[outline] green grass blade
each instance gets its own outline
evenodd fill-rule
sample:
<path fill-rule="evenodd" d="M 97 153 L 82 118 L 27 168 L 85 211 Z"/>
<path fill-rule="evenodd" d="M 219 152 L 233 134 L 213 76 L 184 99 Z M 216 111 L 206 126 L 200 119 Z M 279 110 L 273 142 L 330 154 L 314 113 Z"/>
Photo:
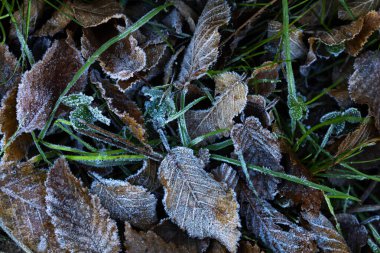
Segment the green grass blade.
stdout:
<path fill-rule="evenodd" d="M 206 98 L 206 96 L 204 96 L 202 97 L 197 99 L 190 103 L 182 109 L 169 117 L 166 121 L 165 124 L 167 124 L 183 115 L 194 106 Z"/>

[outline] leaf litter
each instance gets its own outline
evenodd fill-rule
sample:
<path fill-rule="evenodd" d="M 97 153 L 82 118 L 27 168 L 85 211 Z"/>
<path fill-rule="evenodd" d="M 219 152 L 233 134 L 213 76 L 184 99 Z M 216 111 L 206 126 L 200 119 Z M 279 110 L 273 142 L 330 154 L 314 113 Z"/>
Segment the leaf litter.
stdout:
<path fill-rule="evenodd" d="M 379 242 L 378 194 L 380 145 L 379 56 L 380 2 L 376 0 L 244 1 L 209 0 L 139 1 L 93 0 L 45 1 L 3 1 L 5 7 L 0 9 L 0 130 L 1 135 L 0 188 L 0 250 L 17 247 L 26 252 L 243 252 L 378 252 Z M 295 120 L 294 112 L 308 112 Z"/>

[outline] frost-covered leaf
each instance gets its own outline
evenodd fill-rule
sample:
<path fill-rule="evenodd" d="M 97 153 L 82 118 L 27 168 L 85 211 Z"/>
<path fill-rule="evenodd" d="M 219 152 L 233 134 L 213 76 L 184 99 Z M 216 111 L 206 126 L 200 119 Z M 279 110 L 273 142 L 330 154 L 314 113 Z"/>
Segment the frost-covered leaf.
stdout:
<path fill-rule="evenodd" d="M 218 48 L 221 35 L 218 32 L 219 27 L 228 24 L 230 17 L 230 8 L 225 0 L 209 0 L 205 6 L 201 16 L 200 16 L 191 41 L 186 50 L 177 82 L 180 85 L 186 85 L 191 81 L 202 77 L 210 67 L 210 66 L 216 62 L 218 55 Z"/>
<path fill-rule="evenodd" d="M 158 164 L 154 161 L 149 159 L 148 160 L 144 160 L 142 168 L 137 171 L 136 173 L 131 176 L 128 177 L 127 180 L 130 183 L 134 185 L 139 185 L 144 187 L 150 191 L 154 191 L 158 189 L 160 187 L 160 183 L 157 177 Z"/>
<path fill-rule="evenodd" d="M 106 102 L 110 110 L 117 115 L 124 124 L 129 128 L 131 132 L 140 142 L 145 143 L 146 141 L 146 131 L 144 125 L 144 121 L 140 109 L 135 102 L 127 98 L 125 94 L 120 92 L 109 80 L 101 78 L 100 73 L 96 71 L 92 71 L 90 77 L 92 83 L 95 83 L 100 91 L 101 95 Z"/>
<path fill-rule="evenodd" d="M 156 208 L 157 200 L 155 196 L 147 191 L 144 187 L 132 185 L 126 181 L 107 179 L 96 177 L 96 178 L 91 187 L 91 192 L 99 197 L 102 205 L 104 207 L 109 211 L 112 218 L 127 222 L 136 227 L 142 229 L 147 229 L 153 225 L 157 221 Z"/>
<path fill-rule="evenodd" d="M 120 80 L 126 80 L 134 76 L 134 74 L 142 70 L 146 65 L 146 55 L 143 49 L 138 44 L 138 42 L 133 35 L 129 35 L 129 36 L 117 42 L 107 49 L 104 53 L 99 56 L 98 60 L 104 72 L 112 78 Z M 84 57 L 88 58 L 101 46 L 110 39 L 120 33 L 116 20 L 109 20 L 111 21 L 94 28 L 87 28 L 83 30 L 83 35 L 81 39 L 82 48 L 81 51 Z M 131 25 L 129 21 L 125 20 L 125 26 Z"/>
<path fill-rule="evenodd" d="M 82 187 L 82 183 L 71 172 L 67 163 L 62 157 L 55 161 L 54 165 L 50 170 L 46 181 L 47 195 L 46 199 L 47 207 L 47 212 L 51 218 L 58 241 L 62 248 L 71 252 L 97 252 L 101 253 L 112 252 L 120 252 L 120 245 L 116 223 L 110 219 L 108 211 L 101 206 L 99 197 L 93 195 L 89 195 L 88 190 Z"/>
<path fill-rule="evenodd" d="M 175 244 L 166 242 L 160 237 L 152 231 L 142 232 L 144 231 L 138 232 L 133 229 L 129 223 L 125 223 L 125 227 L 124 238 L 125 236 L 124 246 L 127 252 L 140 253 L 174 253 L 172 252 L 194 253 L 188 251 L 185 247 L 181 246 L 176 246 Z"/>
<path fill-rule="evenodd" d="M 247 98 L 247 105 L 244 111 L 246 117 L 251 116 L 253 116 L 257 118 L 261 123 L 263 127 L 267 128 L 272 124 L 273 118 L 267 106 L 266 98 L 260 95 L 248 95 Z"/>
<path fill-rule="evenodd" d="M 33 34 L 36 36 L 49 36 L 53 37 L 56 34 L 61 31 L 71 22 L 74 17 L 73 8 L 72 10 L 71 3 L 69 2 L 65 2 L 60 6 L 46 22 L 40 29 Z"/>
<path fill-rule="evenodd" d="M 184 147 L 178 147 L 170 151 L 170 152 L 161 163 L 159 170 L 159 179 L 164 187 L 165 193 L 163 201 L 166 210 L 171 220 L 181 228 L 186 230 L 191 237 L 203 238 L 210 237 L 218 240 L 226 246 L 230 251 L 235 252 L 237 248 L 237 243 L 240 237 L 240 232 L 238 229 L 240 222 L 237 212 L 239 207 L 236 201 L 235 194 L 231 189 L 226 191 L 223 186 L 212 178 L 204 169 L 205 166 L 202 160 L 195 157 L 192 150 Z"/>
<path fill-rule="evenodd" d="M 239 202 L 241 207 L 240 212 L 241 216 L 245 217 L 246 225 L 250 232 L 252 232 L 256 237 L 260 239 L 263 244 L 274 252 L 282 252 L 286 253 L 288 252 L 297 253 L 316 252 L 316 247 L 311 233 L 287 219 L 283 214 L 278 211 L 267 202 L 265 200 L 259 199 L 243 184 L 239 197 Z"/>
<path fill-rule="evenodd" d="M 32 66 L 31 70 L 25 72 L 20 83 L 17 96 L 17 119 L 23 132 L 30 132 L 37 129 L 42 129 L 46 122 L 59 96 L 71 80 L 75 74 L 84 63 L 80 53 L 70 41 L 58 40 L 49 49 L 44 56 L 43 59 Z M 86 84 L 86 72 L 70 91 L 71 92 L 77 92 L 82 90 Z"/>
<path fill-rule="evenodd" d="M 45 210 L 45 190 L 44 183 L 46 176 L 46 172 L 34 168 L 33 164 L 29 163 L 24 163 L 18 164 L 14 162 L 0 163 L 0 221 L 19 242 L 35 252 L 60 252 L 58 245 L 56 241 L 50 220 Z"/>
<path fill-rule="evenodd" d="M 365 246 L 367 243 L 368 238 L 368 234 L 367 230 L 365 226 L 360 224 L 358 220 L 354 215 L 345 213 L 335 215 L 337 220 L 340 225 L 343 235 L 352 253 L 353 252 L 361 252 L 361 248 Z"/>
<path fill-rule="evenodd" d="M 239 178 L 237 172 L 232 167 L 225 163 L 224 163 L 215 169 L 211 171 L 215 179 L 216 180 L 220 182 L 225 183 L 227 187 L 232 189 L 234 190 L 238 182 Z"/>
<path fill-rule="evenodd" d="M 178 246 L 182 246 L 187 249 L 188 252 L 193 252 L 195 253 L 200 252 L 204 252 L 208 247 L 210 243 L 210 239 L 206 239 L 200 240 L 201 239 L 190 238 L 186 232 L 178 227 L 178 226 L 171 222 L 169 218 L 161 220 L 159 224 L 152 229 L 153 233 L 154 232 L 168 243 L 173 243 Z"/>
<path fill-rule="evenodd" d="M 330 253 L 349 253 L 350 251 L 343 237 L 336 231 L 334 227 L 328 219 L 321 213 L 317 214 L 313 214 L 308 212 L 303 212 L 302 217 L 308 222 L 307 226 L 309 230 L 313 232 L 313 237 L 316 241 L 318 246 L 323 252 Z"/>
<path fill-rule="evenodd" d="M 250 88 L 250 90 L 254 91 L 255 94 L 258 94 L 266 97 L 270 95 L 275 89 L 276 88 L 276 84 L 278 81 L 279 75 L 278 70 L 279 72 L 279 67 L 277 63 L 272 62 L 268 61 L 270 62 L 265 62 L 260 66 L 253 71 L 251 76 L 248 80 L 248 84 Z"/>
<path fill-rule="evenodd" d="M 8 143 L 13 134 L 17 131 L 18 127 L 18 122 L 16 116 L 17 91 L 18 87 L 14 86 L 3 98 L 1 105 L 0 112 L 0 132 L 3 136 L 1 142 L 1 147 L 4 148 Z M 4 150 L 4 154 L 2 158 L 3 161 L 18 161 L 26 157 L 28 149 L 32 143 L 32 139 L 30 135 L 26 133 L 21 133 L 23 134 L 18 135 L 14 141 Z"/>
<path fill-rule="evenodd" d="M 236 154 L 242 154 L 246 163 L 258 166 L 270 168 L 275 171 L 283 171 L 283 168 L 280 163 L 281 161 L 281 155 L 278 141 L 274 135 L 268 130 L 263 128 L 258 119 L 254 117 L 250 117 L 245 120 L 244 124 L 235 124 L 231 131 L 231 138 L 234 144 L 234 149 Z M 265 199 L 273 199 L 277 192 L 277 186 L 279 182 L 277 178 L 254 171 L 250 170 L 249 172 L 250 178 L 257 193 Z"/>
<path fill-rule="evenodd" d="M 185 114 L 190 136 L 194 138 L 219 129 L 231 128 L 233 125 L 233 118 L 244 110 L 247 100 L 248 88 L 242 77 L 233 72 L 227 72 L 217 76 L 215 83 L 223 83 L 223 85 L 219 84 L 218 86 L 224 88 L 218 88 L 219 92 L 224 91 L 215 100 L 211 108 L 204 110 L 190 110 Z M 228 82 L 224 84 L 224 80 Z M 216 136 L 222 135 L 220 134 Z"/>
<path fill-rule="evenodd" d="M 64 97 L 62 101 L 63 104 L 70 107 L 74 108 L 81 105 L 90 105 L 94 99 L 92 96 L 88 96 L 82 93 L 75 93 L 77 94 L 72 94 Z"/>
<path fill-rule="evenodd" d="M 357 58 L 356 58 L 354 66 L 354 72 L 349 79 L 349 90 L 351 98 L 357 103 L 362 104 L 366 104 L 370 107 L 371 112 L 375 118 L 376 127 L 380 130 L 380 91 L 379 87 L 380 83 L 380 52 L 376 51 L 367 51 Z"/>
<path fill-rule="evenodd" d="M 359 17 L 367 13 L 372 10 L 377 10 L 380 6 L 380 0 L 346 0 L 347 5 L 350 10 L 354 16 L 355 17 Z M 341 6 L 338 12 L 338 17 L 343 20 L 352 20 L 352 16 Z"/>
<path fill-rule="evenodd" d="M 5 44 L 1 44 L 0 42 L 0 100 L 1 100 L 8 90 L 12 88 L 12 86 L 16 86 L 19 83 L 20 79 L 20 68 L 17 62 L 17 60 L 15 56 L 10 52 L 8 46 Z"/>

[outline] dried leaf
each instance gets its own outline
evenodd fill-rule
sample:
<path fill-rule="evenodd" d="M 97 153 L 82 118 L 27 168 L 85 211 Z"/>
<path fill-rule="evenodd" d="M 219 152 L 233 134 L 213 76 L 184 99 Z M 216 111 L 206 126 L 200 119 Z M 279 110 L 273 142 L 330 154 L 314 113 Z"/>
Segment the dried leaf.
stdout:
<path fill-rule="evenodd" d="M 367 230 L 365 226 L 360 224 L 358 220 L 355 216 L 351 214 L 350 214 L 343 213 L 335 215 L 337 220 L 340 225 L 344 237 L 352 253 L 353 252 L 361 252 L 361 248 L 365 246 L 367 243 L 368 238 L 368 234 Z"/>
<path fill-rule="evenodd" d="M 182 246 L 188 250 L 188 252 L 193 252 L 195 253 L 200 252 L 204 252 L 208 247 L 210 243 L 208 239 L 204 239 L 202 240 L 191 238 L 187 235 L 185 231 L 181 230 L 180 228 L 170 221 L 167 217 L 166 219 L 161 220 L 159 224 L 152 229 L 152 231 L 162 238 L 165 242 L 170 243 L 174 243 L 178 247 Z"/>
<path fill-rule="evenodd" d="M 261 240 L 263 244 L 274 252 L 298 252 L 302 253 L 311 252 L 316 252 L 316 246 L 313 241 L 312 234 L 296 224 L 287 219 L 286 217 L 274 208 L 267 202 L 264 200 L 256 198 L 254 195 L 244 184 L 240 193 L 239 200 L 241 207 L 240 211 L 241 216 L 245 217 L 247 227 L 255 236 Z"/>
<path fill-rule="evenodd" d="M 0 96 L 1 100 L 2 98 L 12 86 L 16 86 L 19 83 L 20 79 L 19 66 L 16 58 L 9 50 L 8 46 L 0 43 Z"/>
<path fill-rule="evenodd" d="M 101 78 L 100 73 L 96 71 L 92 71 L 90 76 L 91 82 L 96 84 L 100 91 L 103 98 L 106 102 L 110 110 L 118 116 L 121 120 L 130 130 L 133 135 L 142 143 L 146 143 L 146 131 L 144 125 L 144 121 L 142 115 L 142 113 L 136 104 L 136 103 L 128 99 L 125 94 L 121 93 L 109 80 Z"/>
<path fill-rule="evenodd" d="M 35 169 L 32 163 L 24 163 L 18 164 L 14 162 L 2 162 L 0 166 L 0 223 L 7 228 L 10 232 L 19 242 L 35 252 L 60 252 L 59 248 L 54 235 L 53 228 L 48 215 L 45 210 L 45 196 L 46 194 L 44 184 L 46 174 L 44 171 Z"/>
<path fill-rule="evenodd" d="M 17 96 L 17 119 L 20 125 L 22 132 L 30 132 L 36 129 L 42 129 L 53 108 L 55 103 L 59 96 L 71 80 L 75 74 L 84 63 L 79 51 L 69 41 L 57 40 L 46 53 L 43 59 L 32 66 L 31 70 L 25 72 L 20 83 Z M 78 92 L 82 90 L 86 84 L 86 72 L 70 91 L 71 92 Z"/>
<path fill-rule="evenodd" d="M 309 223 L 308 226 L 311 231 L 314 232 L 314 237 L 316 241 L 318 246 L 323 252 L 330 253 L 349 253 L 350 251 L 343 237 L 336 231 L 331 223 L 325 216 L 320 213 L 316 215 L 308 212 L 303 212 L 302 217 Z"/>
<path fill-rule="evenodd" d="M 204 110 L 190 110 L 185 114 L 190 136 L 194 138 L 219 129 L 230 128 L 233 126 L 233 118 L 243 111 L 247 101 L 247 96 L 248 90 L 246 85 L 241 76 L 233 72 L 227 72 L 216 77 L 216 83 L 224 83 L 223 80 L 229 81 L 223 87 L 223 93 L 216 98 L 211 108 Z"/>
<path fill-rule="evenodd" d="M 88 190 L 82 187 L 82 183 L 72 174 L 66 161 L 62 158 L 55 161 L 54 165 L 50 170 L 46 181 L 47 195 L 46 199 L 47 205 L 47 212 L 51 218 L 59 244 L 64 249 L 73 252 L 120 252 L 120 245 L 116 223 L 110 219 L 108 211 L 103 208 L 100 203 L 100 199 L 96 196 L 88 194 Z"/>
<path fill-rule="evenodd" d="M 74 17 L 73 9 L 72 8 L 70 2 L 66 2 L 61 5 L 46 22 L 34 35 L 37 36 L 49 36 L 53 37 L 56 34 L 61 31 L 71 22 Z"/>
<path fill-rule="evenodd" d="M 280 148 L 278 141 L 271 132 L 263 128 L 260 122 L 254 117 L 250 117 L 245 120 L 244 124 L 235 124 L 231 131 L 231 138 L 234 144 L 235 153 L 237 154 L 241 153 L 243 156 L 246 163 L 258 166 L 270 168 L 275 171 L 283 171 L 281 164 L 280 166 L 281 158 Z M 255 171 L 249 170 L 250 178 L 257 193 L 265 199 L 273 199 L 277 193 L 277 186 L 280 181 L 276 178 Z"/>
<path fill-rule="evenodd" d="M 241 241 L 239 248 L 239 253 L 264 253 L 264 251 L 260 249 L 260 248 L 256 243 L 254 244 L 248 241 Z"/>
<path fill-rule="evenodd" d="M 144 160 L 142 168 L 139 170 L 133 175 L 127 178 L 128 182 L 134 185 L 140 185 L 149 190 L 149 191 L 153 191 L 157 190 L 160 186 L 160 183 L 157 177 L 158 164 L 154 161 L 149 159 L 148 160 Z"/>
<path fill-rule="evenodd" d="M 279 67 L 277 63 L 275 63 L 268 61 L 269 62 L 265 62 L 260 66 L 253 71 L 251 76 L 248 80 L 248 83 L 252 90 L 257 94 L 261 95 L 265 97 L 269 96 L 274 91 L 276 87 L 276 83 L 278 82 L 279 75 L 278 70 L 279 72 Z"/>
<path fill-rule="evenodd" d="M 123 14 L 123 10 L 120 5 L 119 1 L 115 1 L 113 0 L 109 1 L 97 0 L 89 1 L 85 1 L 75 0 L 73 4 L 73 9 L 75 17 L 78 21 L 84 28 L 95 27 L 107 22 L 111 19 L 116 18 L 125 18 L 125 15 Z"/>
<path fill-rule="evenodd" d="M 235 189 L 238 182 L 239 178 L 237 173 L 232 167 L 225 163 L 224 163 L 215 169 L 211 171 L 216 181 L 217 180 L 219 182 L 225 183 L 227 187 L 233 190 Z"/>
<path fill-rule="evenodd" d="M 377 129 L 380 129 L 380 89 L 378 88 L 380 79 L 380 52 L 376 51 L 367 51 L 357 58 L 356 59 L 354 65 L 354 72 L 349 79 L 349 90 L 351 98 L 357 103 L 362 104 L 367 104 L 375 118 L 375 122 Z"/>
<path fill-rule="evenodd" d="M 346 0 L 347 5 L 350 10 L 354 16 L 355 17 L 359 17 L 367 13 L 372 10 L 377 10 L 380 6 L 380 1 L 378 0 Z M 343 20 L 352 20 L 352 16 L 342 7 L 338 10 L 338 17 Z"/>
<path fill-rule="evenodd" d="M 233 190 L 226 191 L 221 184 L 214 180 L 207 172 L 203 170 L 205 166 L 202 160 L 195 157 L 192 150 L 184 147 L 178 147 L 171 150 L 162 162 L 159 168 L 159 179 L 164 187 L 165 193 L 163 201 L 165 209 L 172 221 L 181 228 L 186 230 L 191 237 L 203 238 L 210 237 L 218 240 L 226 246 L 231 252 L 236 252 L 237 247 L 237 243 L 240 237 L 240 232 L 237 228 L 241 226 L 237 212 L 238 206 Z"/>
<path fill-rule="evenodd" d="M 13 134 L 17 131 L 18 127 L 18 122 L 16 117 L 16 113 L 17 93 L 18 87 L 14 86 L 5 96 L 2 101 L 2 104 L 0 110 L 0 133 L 4 135 L 1 141 L 1 147 L 4 148 L 8 143 Z M 2 159 L 4 161 L 18 161 L 26 157 L 29 148 L 31 143 L 32 143 L 32 139 L 30 135 L 26 133 L 22 133 L 10 144 L 4 152 Z"/>
<path fill-rule="evenodd" d="M 131 34 L 129 36 L 119 41 L 106 50 L 98 59 L 104 72 L 112 78 L 120 80 L 126 80 L 132 77 L 136 73 L 144 69 L 146 62 L 146 55 L 142 48 L 138 46 L 138 41 Z M 89 28 L 83 29 L 83 35 L 81 39 L 82 47 L 81 51 L 84 57 L 88 58 L 101 46 L 110 39 L 120 33 L 115 20 L 112 20 L 107 23 L 101 25 L 95 28 Z M 129 21 L 125 20 L 125 26 L 130 26 Z"/>
<path fill-rule="evenodd" d="M 260 95 L 248 95 L 247 98 L 248 102 L 246 107 L 244 111 L 246 117 L 249 116 L 253 116 L 257 118 L 261 123 L 263 127 L 267 128 L 272 124 L 273 118 L 267 110 L 267 105 L 265 97 L 264 97 Z"/>
<path fill-rule="evenodd" d="M 149 229 L 157 220 L 156 208 L 157 200 L 155 196 L 147 191 L 144 187 L 132 185 L 126 181 L 101 178 L 97 176 L 91 187 L 91 192 L 99 197 L 102 205 L 104 207 L 109 211 L 112 218 L 127 222 L 136 227 L 142 229 Z"/>
<path fill-rule="evenodd" d="M 152 231 L 142 232 L 138 232 L 133 229 L 129 223 L 125 223 L 125 230 L 124 235 L 125 239 L 124 244 L 126 252 L 141 253 L 171 253 L 175 252 L 192 253 L 182 246 L 177 247 L 174 243 L 167 243 L 161 238 Z"/>
<path fill-rule="evenodd" d="M 221 37 L 218 31 L 219 27 L 228 24 L 230 17 L 230 10 L 226 1 L 222 0 L 209 0 L 205 6 L 196 26 L 194 34 L 190 43 L 185 52 L 184 58 L 181 66 L 181 70 L 178 76 L 177 85 L 186 85 L 191 81 L 202 77 L 210 67 L 210 66 L 216 62 L 218 54 L 218 49 L 220 38 Z"/>
<path fill-rule="evenodd" d="M 208 250 L 207 249 L 207 253 L 228 253 L 228 250 L 221 244 L 217 241 L 212 241 L 210 246 Z"/>

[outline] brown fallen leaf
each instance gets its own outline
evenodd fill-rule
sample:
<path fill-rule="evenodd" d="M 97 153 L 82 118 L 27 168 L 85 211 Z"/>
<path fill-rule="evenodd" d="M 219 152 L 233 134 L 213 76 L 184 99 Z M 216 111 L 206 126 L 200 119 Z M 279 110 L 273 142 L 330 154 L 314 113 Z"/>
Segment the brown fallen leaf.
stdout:
<path fill-rule="evenodd" d="M 92 83 L 96 84 L 103 98 L 106 102 L 110 110 L 117 115 L 120 119 L 130 130 L 133 135 L 141 142 L 147 145 L 146 142 L 146 131 L 144 125 L 144 121 L 142 113 L 140 109 L 135 102 L 127 98 L 125 94 L 121 93 L 108 79 L 103 79 L 98 71 L 95 70 L 90 73 L 90 79 Z"/>
<path fill-rule="evenodd" d="M 54 235 L 53 228 L 50 219 L 45 210 L 45 197 L 46 193 L 44 184 L 46 176 L 46 172 L 34 168 L 33 164 L 27 162 L 19 164 L 15 162 L 1 162 L 0 167 L 0 222 L 3 228 L 6 228 L 9 232 L 17 240 L 17 244 L 22 248 L 26 248 L 36 252 L 62 252 L 59 248 L 58 244 Z"/>
<path fill-rule="evenodd" d="M 108 211 L 101 206 L 99 197 L 93 195 L 89 195 L 88 190 L 82 186 L 81 181 L 76 178 L 71 172 L 67 163 L 63 158 L 59 158 L 55 162 L 53 166 L 50 170 L 45 184 L 47 193 L 46 200 L 48 213 L 54 226 L 54 230 L 61 248 L 73 252 L 97 252 L 101 253 L 112 252 L 120 252 L 120 245 L 116 223 L 109 217 Z"/>
<path fill-rule="evenodd" d="M 181 66 L 181 70 L 177 78 L 176 84 L 179 86 L 183 86 L 188 84 L 193 80 L 195 80 L 203 76 L 210 67 L 216 62 L 218 55 L 218 48 L 221 36 L 217 30 L 222 26 L 228 24 L 230 17 L 230 8 L 225 0 L 208 0 L 199 18 L 191 41 L 186 50 Z"/>
<path fill-rule="evenodd" d="M 317 214 L 313 214 L 309 212 L 302 212 L 301 214 L 304 219 L 308 222 L 307 228 L 313 232 L 313 237 L 316 241 L 319 249 L 324 252 L 329 253 L 349 253 L 350 250 L 345 241 L 343 237 L 336 231 L 334 227 L 328 219 L 321 213 Z"/>
<path fill-rule="evenodd" d="M 336 219 L 340 225 L 343 235 L 352 253 L 353 252 L 361 252 L 361 248 L 365 246 L 367 244 L 368 236 L 368 232 L 365 226 L 360 224 L 358 220 L 355 215 L 350 214 L 342 213 L 336 215 Z"/>
<path fill-rule="evenodd" d="M 69 2 L 65 2 L 67 3 L 63 3 L 53 14 L 52 17 L 48 19 L 44 25 L 33 34 L 35 36 L 49 36 L 53 37 L 56 34 L 61 31 L 71 22 L 74 17 L 74 13 L 73 11 L 72 4 Z"/>
<path fill-rule="evenodd" d="M 272 117 L 270 112 L 268 112 L 269 110 L 265 97 L 264 97 L 260 95 L 248 95 L 247 98 L 247 105 L 244 111 L 246 117 L 249 116 L 253 116 L 257 118 L 261 123 L 264 128 L 267 128 L 272 125 L 273 117 Z"/>
<path fill-rule="evenodd" d="M 10 52 L 8 46 L 5 44 L 0 44 L 0 94 L 1 100 L 10 88 L 11 89 L 13 86 L 17 86 L 20 80 L 20 67 L 15 56 Z"/>
<path fill-rule="evenodd" d="M 173 243 L 167 243 L 160 237 L 152 231 L 142 232 L 138 232 L 133 229 L 129 223 L 125 223 L 125 227 L 124 238 L 125 236 L 124 246 L 127 252 L 140 253 L 172 253 L 174 252 L 193 253 L 195 252 L 188 251 L 185 247 L 181 246 L 177 246 Z"/>
<path fill-rule="evenodd" d="M 297 252 L 301 253 L 312 252 L 316 252 L 316 246 L 311 233 L 289 220 L 281 213 L 271 206 L 267 201 L 257 198 L 247 186 L 240 184 L 239 203 L 241 207 L 240 211 L 240 215 L 245 218 L 246 225 L 250 232 L 252 232 L 256 237 L 260 239 L 263 244 L 274 252 Z"/>
<path fill-rule="evenodd" d="M 236 252 L 237 248 L 237 244 L 240 237 L 240 222 L 238 214 L 238 206 L 234 193 L 231 189 L 226 191 L 223 186 L 212 178 L 204 169 L 205 166 L 202 160 L 195 157 L 191 149 L 182 147 L 178 147 L 171 150 L 161 163 L 158 174 L 165 191 L 165 195 L 163 201 L 165 209 L 172 221 L 182 229 L 185 229 L 190 236 L 202 239 L 208 237 L 216 239 L 228 248 L 231 252 Z"/>
<path fill-rule="evenodd" d="M 377 10 L 380 6 L 380 1 L 378 0 L 346 0 L 346 3 L 348 7 L 354 16 L 355 17 L 359 17 L 366 14 L 367 13 L 372 10 Z M 353 19 L 351 15 L 341 6 L 339 6 L 338 15 L 339 18 L 343 20 L 351 20 Z"/>
<path fill-rule="evenodd" d="M 236 188 L 239 178 L 239 177 L 236 171 L 232 167 L 225 163 L 224 163 L 217 167 L 218 168 L 212 170 L 211 172 L 216 180 L 219 182 L 225 183 L 227 187 L 233 190 Z"/>
<path fill-rule="evenodd" d="M 144 187 L 150 191 L 154 191 L 158 189 L 160 187 L 160 183 L 158 179 L 157 173 L 158 167 L 158 163 L 150 159 L 146 160 L 144 160 L 142 168 L 140 169 L 134 174 L 128 177 L 127 180 L 130 183 L 134 185 L 139 185 Z"/>
<path fill-rule="evenodd" d="M 211 108 L 204 110 L 190 110 L 185 114 L 190 136 L 194 138 L 219 129 L 227 129 L 233 127 L 233 118 L 243 111 L 247 101 L 247 96 L 248 90 L 245 82 L 241 76 L 233 72 L 226 72 L 215 77 L 215 83 L 223 83 L 224 85 L 217 85 L 220 87 L 218 91 L 222 93 L 216 98 Z M 221 136 L 221 133 L 215 136 Z"/>
<path fill-rule="evenodd" d="M 244 124 L 235 124 L 231 131 L 231 136 L 234 146 L 235 154 L 242 154 L 246 163 L 258 166 L 270 168 L 275 171 L 284 171 L 280 163 L 282 158 L 280 151 L 279 142 L 269 130 L 263 128 L 258 119 L 254 117 L 250 117 L 245 120 Z M 264 199 L 273 199 L 277 193 L 277 187 L 280 181 L 276 178 L 255 171 L 249 170 L 250 179 L 258 194 Z"/>
<path fill-rule="evenodd" d="M 147 191 L 144 187 L 132 185 L 126 181 L 100 178 L 102 177 L 96 175 L 96 179 L 92 184 L 90 192 L 100 197 L 99 198 L 103 207 L 104 207 L 109 211 L 112 218 L 127 222 L 136 227 L 142 229 L 147 229 L 157 222 L 157 217 L 156 210 L 157 200 L 155 196 Z"/>
<path fill-rule="evenodd" d="M 18 87 L 14 85 L 3 98 L 1 105 L 0 112 L 0 133 L 4 135 L 1 141 L 1 146 L 3 149 L 6 145 L 10 145 L 4 150 L 4 154 L 1 161 L 18 161 L 26 157 L 28 149 L 32 143 L 32 139 L 30 135 L 26 133 L 22 133 L 13 140 L 11 144 L 8 144 L 11 140 L 12 135 L 15 134 L 18 128 L 18 122 L 16 116 L 17 93 Z"/>
<path fill-rule="evenodd" d="M 255 94 L 261 95 L 265 97 L 269 96 L 275 90 L 277 81 L 278 81 L 279 75 L 278 70 L 279 72 L 279 67 L 277 63 L 272 62 L 268 61 L 269 62 L 264 62 L 261 66 L 257 67 L 252 73 L 250 78 L 247 80 L 249 85 L 250 89 L 251 90 L 255 92 Z"/>
<path fill-rule="evenodd" d="M 37 129 L 42 129 L 46 122 L 59 96 L 71 80 L 75 74 L 84 63 L 79 51 L 74 46 L 70 38 L 65 41 L 61 40 L 55 41 L 45 54 L 42 60 L 33 65 L 31 70 L 25 72 L 19 85 L 17 97 L 17 119 L 19 123 L 21 132 L 31 132 Z M 84 73 L 69 93 L 78 92 L 82 90 L 86 84 L 87 73 Z"/>
<path fill-rule="evenodd" d="M 369 107 L 371 112 L 375 118 L 375 122 L 377 129 L 380 129 L 380 90 L 378 87 L 380 83 L 380 52 L 376 51 L 367 51 L 360 56 L 356 58 L 354 65 L 354 71 L 348 81 L 349 85 L 348 90 L 349 88 L 350 95 L 354 102 L 361 104 L 367 104 Z"/>

